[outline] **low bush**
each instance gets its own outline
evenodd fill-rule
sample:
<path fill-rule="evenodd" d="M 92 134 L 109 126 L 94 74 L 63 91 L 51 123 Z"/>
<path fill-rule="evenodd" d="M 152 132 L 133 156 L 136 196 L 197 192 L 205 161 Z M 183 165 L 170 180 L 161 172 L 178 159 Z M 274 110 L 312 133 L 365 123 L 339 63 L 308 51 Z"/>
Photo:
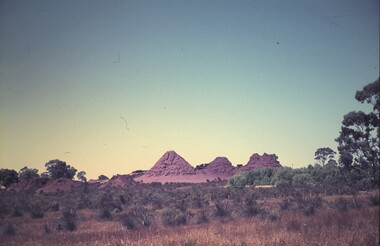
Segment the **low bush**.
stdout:
<path fill-rule="evenodd" d="M 136 218 L 135 218 L 130 214 L 124 214 L 122 215 L 121 216 L 121 222 L 123 225 L 124 226 L 131 230 L 137 229 L 137 223 Z"/>
<path fill-rule="evenodd" d="M 43 226 L 43 231 L 47 234 L 51 233 L 51 230 L 49 226 L 45 223 Z"/>
<path fill-rule="evenodd" d="M 188 223 L 187 222 L 187 214 L 178 209 L 174 208 L 165 208 L 162 212 L 161 216 L 162 222 L 165 226 L 174 226 L 184 224 Z"/>
<path fill-rule="evenodd" d="M 343 213 L 347 212 L 348 208 L 348 201 L 340 197 L 340 198 L 336 200 L 333 204 L 333 207 L 338 210 L 338 211 Z"/>
<path fill-rule="evenodd" d="M 112 220 L 112 214 L 109 208 L 101 208 L 100 210 L 99 217 L 100 219 L 105 220 Z"/>
<path fill-rule="evenodd" d="M 260 216 L 262 219 L 266 219 L 272 221 L 276 221 L 280 219 L 281 218 L 280 213 L 279 215 L 276 211 L 272 210 L 262 209 L 260 215 Z"/>
<path fill-rule="evenodd" d="M 9 224 L 6 225 L 3 231 L 3 234 L 7 236 L 12 236 L 16 234 L 16 229 L 14 225 L 9 223 Z"/>
<path fill-rule="evenodd" d="M 205 211 L 203 210 L 201 210 L 197 215 L 197 219 L 196 223 L 199 224 L 205 223 L 209 222 L 209 219 Z"/>
<path fill-rule="evenodd" d="M 215 217 L 227 217 L 231 215 L 231 209 L 228 203 L 226 202 L 219 202 L 219 201 L 215 203 L 215 207 L 214 214 Z"/>
<path fill-rule="evenodd" d="M 36 202 L 30 206 L 30 211 L 32 218 L 36 219 L 43 218 L 44 216 L 44 210 L 42 206 L 39 202 Z"/>
<path fill-rule="evenodd" d="M 242 211 L 245 216 L 255 216 L 259 214 L 261 210 L 260 206 L 257 204 L 255 199 L 251 196 L 247 197 L 244 200 Z"/>
<path fill-rule="evenodd" d="M 15 217 L 22 217 L 24 214 L 22 210 L 19 206 L 16 206 L 13 211 L 12 216 Z"/>
<path fill-rule="evenodd" d="M 77 210 L 73 208 L 66 208 L 62 213 L 62 218 L 64 225 L 67 230 L 72 231 L 76 230 L 77 226 Z"/>
<path fill-rule="evenodd" d="M 53 211 L 59 211 L 59 204 L 56 202 L 52 203 L 50 206 L 50 210 Z"/>
<path fill-rule="evenodd" d="M 144 207 L 138 206 L 133 206 L 129 209 L 128 213 L 121 215 L 121 223 L 129 229 L 137 229 L 143 227 L 148 227 L 152 225 L 154 221 L 154 217 L 151 211 L 151 210 L 148 209 Z"/>
<path fill-rule="evenodd" d="M 379 201 L 379 196 L 378 194 L 376 195 L 372 195 L 368 197 L 368 199 L 370 203 L 371 206 L 379 206 L 380 202 Z"/>

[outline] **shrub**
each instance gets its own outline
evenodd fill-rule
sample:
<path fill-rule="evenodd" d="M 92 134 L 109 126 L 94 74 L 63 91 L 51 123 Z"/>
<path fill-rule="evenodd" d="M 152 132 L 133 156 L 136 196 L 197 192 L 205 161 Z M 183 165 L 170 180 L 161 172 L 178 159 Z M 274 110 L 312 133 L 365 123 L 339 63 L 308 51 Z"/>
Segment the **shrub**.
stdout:
<path fill-rule="evenodd" d="M 99 218 L 103 220 L 112 220 L 112 215 L 109 209 L 110 208 L 102 208 L 100 211 Z"/>
<path fill-rule="evenodd" d="M 188 239 L 181 244 L 181 245 L 186 246 L 195 246 L 197 241 L 193 239 Z"/>
<path fill-rule="evenodd" d="M 370 203 L 371 206 L 379 206 L 379 196 L 378 194 L 376 195 L 372 195 L 368 197 L 368 199 Z"/>
<path fill-rule="evenodd" d="M 32 218 L 36 219 L 43 218 L 44 216 L 44 212 L 42 206 L 39 202 L 35 202 L 37 203 L 32 204 L 30 208 L 30 210 Z"/>
<path fill-rule="evenodd" d="M 340 212 L 345 212 L 343 213 L 347 212 L 348 208 L 348 203 L 345 199 L 341 198 L 340 198 L 334 202 L 333 206 Z"/>
<path fill-rule="evenodd" d="M 281 211 L 282 210 L 289 210 L 292 206 L 292 202 L 288 199 L 287 198 L 283 200 L 282 201 L 280 204 Z"/>
<path fill-rule="evenodd" d="M 137 229 L 137 224 L 136 220 L 132 215 L 128 214 L 123 214 L 121 217 L 121 221 L 123 225 L 124 226 L 131 230 Z"/>
<path fill-rule="evenodd" d="M 3 234 L 7 236 L 12 236 L 16 234 L 16 229 L 14 225 L 12 224 L 7 224 L 4 229 Z"/>
<path fill-rule="evenodd" d="M 309 216 L 314 215 L 316 210 L 315 209 L 314 205 L 312 204 L 307 204 L 304 208 L 303 206 L 302 212 L 303 210 L 304 215 Z"/>
<path fill-rule="evenodd" d="M 262 210 L 260 216 L 261 214 L 261 218 L 266 219 L 268 219 L 272 221 L 276 221 L 280 219 L 280 215 L 274 211 L 272 210 Z"/>
<path fill-rule="evenodd" d="M 174 226 L 184 224 L 188 223 L 187 222 L 187 217 L 185 213 L 178 209 L 169 208 L 165 208 L 162 213 L 161 217 L 162 221 L 163 224 L 167 226 Z"/>
<path fill-rule="evenodd" d="M 224 202 L 216 202 L 215 204 L 215 208 L 214 215 L 217 217 L 227 217 L 231 215 L 231 211 L 229 206 L 228 203 Z"/>
<path fill-rule="evenodd" d="M 121 223 L 129 229 L 136 229 L 142 227 L 147 227 L 151 226 L 154 221 L 154 218 L 150 210 L 144 207 L 134 206 L 130 208 L 128 213 L 121 216 Z"/>
<path fill-rule="evenodd" d="M 73 208 L 67 208 L 63 211 L 62 216 L 62 217 L 65 228 L 69 230 L 69 231 L 73 231 L 76 230 L 77 224 L 77 210 Z"/>
<path fill-rule="evenodd" d="M 203 210 L 202 210 L 198 213 L 197 218 L 197 219 L 196 223 L 199 224 L 205 223 L 209 222 L 209 219 L 205 211 Z"/>
<path fill-rule="evenodd" d="M 255 216 L 260 213 L 261 208 L 260 208 L 256 202 L 256 200 L 251 196 L 244 198 L 244 200 L 243 211 L 242 211 L 244 215 L 249 216 Z"/>
<path fill-rule="evenodd" d="M 43 229 L 46 234 L 52 233 L 51 232 L 51 230 L 49 226 L 45 223 L 43 226 Z"/>
<path fill-rule="evenodd" d="M 21 208 L 18 206 L 17 205 L 14 209 L 14 210 L 12 214 L 13 217 L 21 217 L 23 216 L 23 212 Z"/>
<path fill-rule="evenodd" d="M 0 199 L 0 218 L 2 218 L 10 213 L 10 211 L 9 207 L 6 203 L 1 201 L 3 199 Z"/>
<path fill-rule="evenodd" d="M 59 205 L 56 201 L 55 203 L 51 204 L 50 208 L 52 212 L 53 211 L 59 211 Z"/>

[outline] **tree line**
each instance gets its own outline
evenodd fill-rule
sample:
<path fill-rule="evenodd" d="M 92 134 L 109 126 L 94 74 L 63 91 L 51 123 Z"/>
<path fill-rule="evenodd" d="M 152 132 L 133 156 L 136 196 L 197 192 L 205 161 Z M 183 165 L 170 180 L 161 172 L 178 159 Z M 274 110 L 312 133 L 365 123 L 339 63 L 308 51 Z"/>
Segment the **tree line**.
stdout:
<path fill-rule="evenodd" d="M 286 167 L 278 169 L 268 168 L 258 169 L 245 173 L 240 173 L 230 178 L 228 184 L 233 187 L 240 188 L 250 185 L 275 185 L 285 192 L 292 188 L 303 190 L 310 190 L 328 192 L 339 192 L 343 189 L 358 190 L 364 190 L 375 187 L 379 187 L 379 147 L 380 129 L 379 125 L 380 121 L 379 117 L 380 103 L 379 79 L 363 87 L 363 89 L 356 92 L 355 99 L 361 103 L 366 103 L 371 105 L 371 112 L 367 113 L 360 111 L 352 111 L 344 115 L 339 135 L 335 140 L 338 144 L 339 159 L 336 162 L 335 157 L 337 153 L 328 147 L 319 148 L 315 153 L 315 163 L 305 168 L 294 169 Z"/>

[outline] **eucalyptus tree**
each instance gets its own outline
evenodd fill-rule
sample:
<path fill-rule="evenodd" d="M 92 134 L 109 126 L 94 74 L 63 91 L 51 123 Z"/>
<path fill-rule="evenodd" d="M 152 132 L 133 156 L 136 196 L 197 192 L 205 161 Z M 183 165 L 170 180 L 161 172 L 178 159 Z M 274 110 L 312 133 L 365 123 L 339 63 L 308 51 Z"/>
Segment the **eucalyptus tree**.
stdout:
<path fill-rule="evenodd" d="M 379 139 L 380 135 L 379 124 L 380 123 L 379 116 L 380 105 L 379 78 L 377 80 L 363 87 L 362 90 L 356 92 L 355 99 L 362 103 L 367 103 L 372 105 L 372 111 L 368 113 L 361 111 L 353 111 L 346 114 L 343 119 L 340 134 L 336 140 L 338 143 L 338 150 L 340 155 L 339 164 L 349 170 L 353 168 L 358 168 L 364 171 L 366 177 L 374 184 L 378 185 L 379 179 Z"/>

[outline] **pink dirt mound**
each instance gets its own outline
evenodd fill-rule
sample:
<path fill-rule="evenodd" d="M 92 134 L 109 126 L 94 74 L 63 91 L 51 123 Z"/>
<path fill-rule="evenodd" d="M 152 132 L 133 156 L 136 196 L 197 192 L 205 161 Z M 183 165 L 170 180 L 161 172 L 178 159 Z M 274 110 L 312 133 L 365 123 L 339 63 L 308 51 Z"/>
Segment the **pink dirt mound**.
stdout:
<path fill-rule="evenodd" d="M 14 184 L 10 187 L 7 189 L 11 191 L 21 192 L 25 191 L 29 192 L 33 192 L 32 193 L 41 188 L 50 180 L 46 178 L 35 178 L 33 179 L 27 180 L 23 180 L 19 182 Z"/>
<path fill-rule="evenodd" d="M 226 180 L 236 173 L 249 171 L 256 168 L 265 167 L 270 167 L 274 168 L 281 167 L 281 165 L 277 160 L 277 155 L 269 155 L 265 153 L 263 155 L 253 154 L 247 164 L 248 165 L 242 166 L 234 167 L 226 157 L 218 157 L 208 164 L 202 164 L 194 168 L 185 160 L 174 151 L 168 151 L 161 157 L 151 169 L 140 176 L 134 177 L 135 181 L 148 183 L 153 182 L 159 182 L 163 183 L 172 182 L 195 183 L 199 183 L 216 180 Z"/>
<path fill-rule="evenodd" d="M 136 184 L 135 180 L 129 175 L 116 175 L 106 182 L 102 183 L 99 188 L 112 187 L 118 187 L 116 186 L 122 187 L 128 185 L 132 185 Z"/>
<path fill-rule="evenodd" d="M 245 171 L 249 171 L 253 169 L 267 167 L 275 168 L 282 167 L 282 165 L 278 162 L 277 157 L 277 156 L 265 153 L 262 156 L 256 153 L 250 157 L 250 158 L 247 164 L 239 169 L 238 172 Z"/>
<path fill-rule="evenodd" d="M 71 191 L 74 189 L 81 187 L 83 184 L 82 182 L 64 178 L 58 178 L 60 179 L 48 180 L 47 182 L 44 186 L 36 190 L 38 191 L 35 192 L 44 193 L 55 193 L 61 191 L 66 191 L 64 192 Z"/>
<path fill-rule="evenodd" d="M 194 168 L 183 158 L 174 151 L 168 151 L 161 157 L 149 171 L 147 171 L 142 175 L 135 178 L 136 181 L 147 182 L 145 183 L 156 182 L 166 183 L 171 182 L 179 182 L 194 183 L 203 182 L 203 177 L 202 180 L 198 180 Z"/>
<path fill-rule="evenodd" d="M 208 164 L 206 164 L 204 168 L 197 168 L 196 170 L 196 174 L 199 175 L 204 175 L 206 180 L 211 180 L 220 179 L 224 180 L 227 179 L 234 174 L 234 170 L 235 168 L 233 167 L 231 162 L 225 157 L 217 157 L 217 158 Z"/>
<path fill-rule="evenodd" d="M 167 151 L 156 163 L 145 175 L 149 177 L 156 176 L 168 176 L 189 175 L 194 175 L 195 173 L 194 168 L 184 159 L 174 151 Z"/>

